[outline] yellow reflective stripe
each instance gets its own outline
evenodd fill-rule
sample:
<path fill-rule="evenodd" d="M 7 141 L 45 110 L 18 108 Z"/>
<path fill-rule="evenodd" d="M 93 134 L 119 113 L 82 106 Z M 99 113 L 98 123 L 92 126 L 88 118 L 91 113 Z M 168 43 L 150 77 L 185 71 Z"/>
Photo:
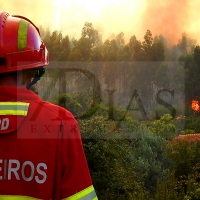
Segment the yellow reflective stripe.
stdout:
<path fill-rule="evenodd" d="M 0 102 L 0 115 L 18 115 L 27 116 L 28 112 L 28 108 L 30 104 L 31 103 L 17 102 Z"/>
<path fill-rule="evenodd" d="M 13 195 L 12 196 L 10 195 L 0 195 L 0 200 L 41 200 L 36 198 L 26 196 L 22 196 L 16 195 L 17 196 Z"/>
<path fill-rule="evenodd" d="M 67 198 L 63 199 L 64 200 L 98 200 L 98 199 L 97 197 L 93 186 L 91 186 L 87 188 Z"/>
<path fill-rule="evenodd" d="M 27 46 L 27 38 L 28 30 L 29 22 L 25 21 L 26 20 L 21 19 L 19 23 L 18 32 L 18 50 L 21 50 Z"/>
<path fill-rule="evenodd" d="M 0 110 L 0 115 L 16 115 L 27 116 L 27 111 L 13 110 Z"/>
<path fill-rule="evenodd" d="M 0 102 L 0 105 L 9 105 L 7 106 L 12 105 L 25 106 L 27 106 L 31 103 L 19 102 Z"/>

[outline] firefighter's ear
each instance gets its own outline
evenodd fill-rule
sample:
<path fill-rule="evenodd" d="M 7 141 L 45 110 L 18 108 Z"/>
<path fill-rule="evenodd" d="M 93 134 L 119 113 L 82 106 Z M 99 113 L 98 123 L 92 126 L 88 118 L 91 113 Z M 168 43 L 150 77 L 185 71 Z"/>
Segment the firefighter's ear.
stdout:
<path fill-rule="evenodd" d="M 25 86 L 29 85 L 32 80 L 35 76 L 37 72 L 37 70 L 35 69 L 25 69 L 27 70 L 23 70 L 22 73 L 22 85 L 27 85 Z"/>

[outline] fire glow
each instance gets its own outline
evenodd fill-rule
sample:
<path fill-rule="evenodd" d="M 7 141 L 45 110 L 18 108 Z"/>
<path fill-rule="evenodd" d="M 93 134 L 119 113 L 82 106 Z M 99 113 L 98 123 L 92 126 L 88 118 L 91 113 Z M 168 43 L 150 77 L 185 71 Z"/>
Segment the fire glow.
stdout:
<path fill-rule="evenodd" d="M 192 100 L 191 106 L 194 111 L 196 112 L 200 112 L 200 108 L 199 101 L 195 100 Z"/>

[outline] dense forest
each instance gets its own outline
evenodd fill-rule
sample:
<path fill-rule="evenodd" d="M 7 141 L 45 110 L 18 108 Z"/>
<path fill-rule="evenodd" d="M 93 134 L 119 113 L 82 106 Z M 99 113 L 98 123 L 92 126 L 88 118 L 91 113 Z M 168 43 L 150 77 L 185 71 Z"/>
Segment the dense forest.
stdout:
<path fill-rule="evenodd" d="M 51 32 L 40 27 L 42 37 L 48 49 L 50 56 L 50 61 L 56 67 L 52 70 L 47 71 L 47 76 L 38 86 L 38 91 L 43 87 L 47 89 L 42 98 L 49 100 L 48 96 L 54 89 L 58 79 L 60 90 L 51 96 L 51 101 L 71 111 L 78 120 L 83 140 L 83 144 L 95 188 L 99 199 L 140 200 L 181 200 L 185 199 L 196 200 L 200 199 L 200 160 L 199 156 L 200 150 L 200 142 L 176 139 L 181 134 L 186 135 L 200 132 L 200 123 L 199 110 L 191 110 L 191 100 L 200 100 L 200 46 L 184 32 L 180 38 L 174 46 L 169 46 L 163 35 L 155 36 L 148 29 L 144 35 L 143 41 L 138 40 L 134 34 L 126 44 L 123 32 L 112 36 L 103 42 L 100 33 L 94 28 L 92 24 L 87 22 L 83 25 L 80 39 L 71 38 L 67 35 L 63 36 L 58 30 Z M 89 68 L 96 72 L 97 79 L 90 74 L 86 73 L 83 68 L 78 68 L 80 72 L 84 72 L 98 88 L 99 80 L 103 79 L 103 83 L 107 89 L 107 101 L 100 102 L 98 90 L 91 93 L 91 87 L 85 88 L 87 85 L 86 81 L 80 81 L 81 75 L 70 74 L 67 78 L 65 71 L 55 69 L 61 63 L 72 66 L 81 62 L 88 63 Z M 121 94 L 116 98 L 129 97 L 125 109 L 113 103 L 114 86 L 116 78 L 118 81 L 117 86 L 122 88 Z M 169 103 L 166 95 L 156 99 L 157 104 L 151 99 L 150 93 L 156 89 L 158 94 L 164 90 L 172 96 L 178 93 L 176 101 Z M 142 119 L 134 116 L 127 112 L 132 110 L 134 98 L 138 108 L 143 115 Z M 67 89 L 67 84 L 71 86 L 75 84 L 77 89 Z M 82 114 L 87 109 L 87 116 Z M 138 87 L 134 92 L 133 85 Z M 181 97 L 185 99 L 180 104 Z M 77 90 L 73 93 L 67 91 Z M 50 74 L 52 79 L 47 79 Z M 154 113 L 155 118 L 151 118 Z M 92 65 L 93 62 L 98 64 Z M 114 63 L 114 65 L 107 64 Z"/>
<path fill-rule="evenodd" d="M 42 37 L 50 53 L 50 61 L 88 61 L 86 62 L 97 61 L 107 62 L 114 61 L 131 61 L 138 62 L 165 61 L 182 62 L 183 69 L 177 69 L 177 74 L 184 76 L 185 87 L 184 93 L 186 98 L 186 102 L 188 105 L 193 98 L 199 100 L 200 88 L 198 83 L 200 74 L 200 48 L 194 39 L 192 39 L 185 33 L 180 36 L 180 40 L 172 46 L 168 46 L 165 38 L 161 35 L 157 36 L 153 36 L 150 30 L 147 30 L 144 34 L 143 41 L 137 40 L 135 35 L 131 36 L 128 43 L 125 45 L 125 37 L 123 31 L 117 35 L 111 35 L 109 39 L 102 41 L 102 37 L 98 30 L 94 29 L 92 23 L 85 22 L 80 39 L 71 38 L 67 35 L 63 37 L 62 33 L 56 30 L 51 33 L 51 32 L 40 27 Z M 164 67 L 160 69 L 160 73 L 156 76 L 162 77 L 166 75 L 161 72 L 165 71 Z"/>

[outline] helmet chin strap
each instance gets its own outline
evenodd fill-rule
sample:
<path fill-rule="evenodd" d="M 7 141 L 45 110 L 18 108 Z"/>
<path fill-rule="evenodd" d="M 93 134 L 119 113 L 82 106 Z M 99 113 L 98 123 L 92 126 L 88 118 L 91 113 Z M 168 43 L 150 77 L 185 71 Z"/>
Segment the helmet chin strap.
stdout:
<path fill-rule="evenodd" d="M 27 87 L 27 89 L 30 89 L 32 85 L 36 84 L 37 82 L 38 81 L 39 81 L 42 76 L 45 72 L 45 71 L 44 67 L 42 67 L 38 69 L 36 74 L 32 81 L 30 83 Z"/>

